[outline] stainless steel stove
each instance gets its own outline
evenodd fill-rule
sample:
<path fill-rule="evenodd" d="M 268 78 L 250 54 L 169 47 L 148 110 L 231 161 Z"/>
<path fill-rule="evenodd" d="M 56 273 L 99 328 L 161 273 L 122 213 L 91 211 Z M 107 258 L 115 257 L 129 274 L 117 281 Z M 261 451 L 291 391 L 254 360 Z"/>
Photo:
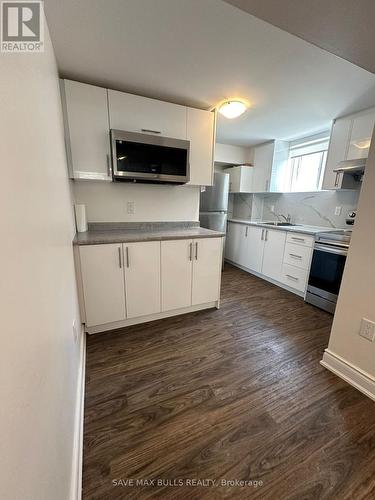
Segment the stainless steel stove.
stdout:
<path fill-rule="evenodd" d="M 317 233 L 315 237 L 315 241 L 305 301 L 312 304 L 333 314 L 335 310 L 350 241 L 352 231 L 343 229 L 326 232 Z"/>

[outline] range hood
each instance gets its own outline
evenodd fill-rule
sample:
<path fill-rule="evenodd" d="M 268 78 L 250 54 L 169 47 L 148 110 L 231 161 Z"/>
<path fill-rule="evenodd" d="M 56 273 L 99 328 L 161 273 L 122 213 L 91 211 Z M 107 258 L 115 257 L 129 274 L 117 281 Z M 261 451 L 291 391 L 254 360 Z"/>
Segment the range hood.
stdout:
<path fill-rule="evenodd" d="M 334 170 L 334 172 L 348 174 L 360 178 L 362 177 L 365 169 L 367 158 L 358 158 L 360 159 L 341 161 L 338 165 Z"/>

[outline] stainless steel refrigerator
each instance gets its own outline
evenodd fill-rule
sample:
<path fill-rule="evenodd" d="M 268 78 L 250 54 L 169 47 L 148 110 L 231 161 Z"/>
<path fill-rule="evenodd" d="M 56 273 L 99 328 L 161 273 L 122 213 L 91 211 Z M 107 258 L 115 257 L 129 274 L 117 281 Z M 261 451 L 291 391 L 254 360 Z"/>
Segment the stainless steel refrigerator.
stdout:
<path fill-rule="evenodd" d="M 214 172 L 214 185 L 206 187 L 205 191 L 201 192 L 200 199 L 200 211 L 199 218 L 201 227 L 219 231 L 226 232 L 229 188 L 229 174 L 226 173 Z"/>

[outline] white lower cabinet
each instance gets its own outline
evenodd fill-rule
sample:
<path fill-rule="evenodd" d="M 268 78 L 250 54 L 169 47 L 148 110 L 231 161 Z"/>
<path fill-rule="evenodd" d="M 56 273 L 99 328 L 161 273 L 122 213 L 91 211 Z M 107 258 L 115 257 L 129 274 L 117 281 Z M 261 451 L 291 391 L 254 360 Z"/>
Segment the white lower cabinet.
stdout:
<path fill-rule="evenodd" d="M 199 239 L 175 241 L 162 241 L 161 246 L 161 256 L 162 278 L 161 284 L 162 304 L 162 310 L 165 311 L 217 301 L 219 297 L 222 257 L 222 238 Z"/>
<path fill-rule="evenodd" d="M 122 244 L 106 244 L 104 245 L 92 245 L 82 246 L 79 248 L 84 305 L 87 326 L 93 326 L 126 319 L 125 301 L 124 278 L 122 263 Z"/>
<path fill-rule="evenodd" d="M 191 305 L 192 280 L 192 267 L 193 245 L 192 240 L 175 240 L 171 241 L 161 241 L 161 273 L 162 277 L 161 288 L 161 295 L 162 311 L 167 311 L 187 307 Z"/>
<path fill-rule="evenodd" d="M 160 242 L 155 241 L 149 242 L 139 242 L 123 244 L 124 258 L 126 301 L 127 318 L 133 318 L 157 313 L 161 311 L 160 294 Z"/>
<path fill-rule="evenodd" d="M 281 273 L 284 255 L 284 251 L 286 239 L 286 232 L 278 230 L 270 230 L 266 229 L 264 235 L 264 241 L 265 239 L 262 268 L 262 274 L 274 280 L 280 281 L 281 277 Z"/>
<path fill-rule="evenodd" d="M 284 285 L 301 295 L 306 289 L 314 242 L 314 237 L 309 235 L 276 229 L 270 229 L 229 221 L 226 242 L 226 258 L 239 266 Z"/>
<path fill-rule="evenodd" d="M 222 238 L 208 238 L 204 239 L 197 239 L 193 240 L 193 261 L 192 296 L 192 305 L 217 301 L 219 297 L 219 292 L 221 272 L 222 262 Z"/>
<path fill-rule="evenodd" d="M 117 327 L 153 319 L 162 313 L 200 305 L 210 304 L 219 301 L 222 257 L 222 238 L 201 238 L 186 240 L 157 241 L 111 244 L 85 245 L 79 247 L 80 275 L 85 323 L 89 333 L 107 330 L 114 327 L 113 323 L 124 322 Z"/>
<path fill-rule="evenodd" d="M 252 226 L 245 226 L 248 228 L 247 233 L 246 252 L 246 256 L 244 260 L 244 266 L 255 272 L 262 273 L 262 265 L 264 249 L 264 242 L 265 244 L 264 235 L 265 231 L 264 229 Z"/>
<path fill-rule="evenodd" d="M 284 263 L 282 267 L 282 272 L 281 281 L 285 284 L 292 288 L 301 292 L 305 291 L 307 283 L 307 271 L 303 269 L 293 266 Z"/>
<path fill-rule="evenodd" d="M 225 256 L 227 259 L 237 263 L 240 265 L 244 265 L 245 260 L 246 256 L 245 242 L 246 232 L 246 227 L 250 227 L 242 224 L 228 223 L 227 234 L 225 248 Z"/>

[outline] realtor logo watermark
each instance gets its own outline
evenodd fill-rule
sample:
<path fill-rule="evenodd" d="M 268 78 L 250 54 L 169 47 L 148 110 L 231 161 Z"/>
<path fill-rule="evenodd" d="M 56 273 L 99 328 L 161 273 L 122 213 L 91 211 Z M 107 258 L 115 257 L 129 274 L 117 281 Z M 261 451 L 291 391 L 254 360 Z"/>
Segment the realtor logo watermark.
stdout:
<path fill-rule="evenodd" d="M 1 1 L 1 51 L 14 53 L 37 52 L 44 52 L 44 24 L 43 1 L 38 1 L 27 0 L 22 2 L 16 1 Z"/>

